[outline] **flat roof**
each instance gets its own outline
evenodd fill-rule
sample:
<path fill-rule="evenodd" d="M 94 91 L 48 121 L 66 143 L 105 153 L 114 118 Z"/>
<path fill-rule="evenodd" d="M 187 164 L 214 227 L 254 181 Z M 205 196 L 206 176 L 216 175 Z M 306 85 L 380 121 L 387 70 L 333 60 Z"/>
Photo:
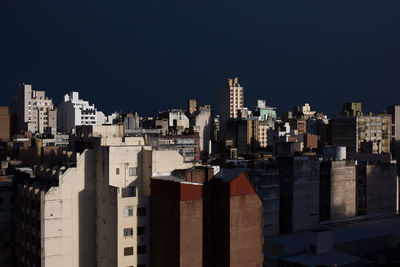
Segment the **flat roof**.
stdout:
<path fill-rule="evenodd" d="M 321 265 L 334 266 L 333 264 L 341 265 L 345 264 L 354 263 L 360 261 L 360 258 L 355 256 L 339 252 L 328 252 L 330 253 L 325 253 L 317 255 L 318 254 L 302 254 L 286 258 L 285 261 L 293 263 L 297 263 L 312 267 Z"/>
<path fill-rule="evenodd" d="M 400 216 L 393 216 L 395 217 L 376 219 L 372 219 L 365 221 L 352 223 L 344 225 L 338 225 L 324 226 L 322 230 L 331 231 L 334 245 L 346 243 L 359 240 L 371 239 L 372 238 L 396 234 L 400 234 Z M 303 231 L 305 232 L 300 232 L 271 237 L 267 237 L 264 239 L 264 243 L 269 243 L 281 245 L 283 249 L 283 255 L 285 255 L 304 252 L 307 247 L 311 242 L 312 231 Z"/>
<path fill-rule="evenodd" d="M 202 185 L 201 183 L 197 183 L 191 182 L 186 181 L 178 177 L 170 175 L 167 175 L 163 176 L 152 176 L 152 179 L 156 179 L 170 181 L 186 184 L 201 185 Z"/>

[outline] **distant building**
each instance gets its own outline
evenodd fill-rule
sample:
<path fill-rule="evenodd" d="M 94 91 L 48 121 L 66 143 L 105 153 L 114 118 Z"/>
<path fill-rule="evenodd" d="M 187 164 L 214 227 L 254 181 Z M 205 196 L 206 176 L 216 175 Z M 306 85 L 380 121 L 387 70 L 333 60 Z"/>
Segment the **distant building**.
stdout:
<path fill-rule="evenodd" d="M 189 99 L 188 102 L 188 111 L 189 115 L 190 115 L 195 112 L 198 106 L 198 101 L 195 99 Z"/>
<path fill-rule="evenodd" d="M 99 121 L 99 113 L 94 105 L 90 105 L 89 102 L 79 98 L 79 92 L 72 92 L 64 96 L 64 101 L 59 105 L 58 112 L 58 126 L 59 130 L 66 133 L 70 133 L 75 131 L 75 126 L 86 125 L 95 125 L 99 124 L 98 119 Z M 104 121 L 100 123 L 101 126 Z"/>
<path fill-rule="evenodd" d="M 173 109 L 165 112 L 160 112 L 155 123 L 156 124 L 156 128 L 162 130 L 163 134 L 167 134 L 165 135 L 172 134 L 181 134 L 190 126 L 189 119 L 186 115 L 185 111 L 183 110 L 177 109 Z"/>
<path fill-rule="evenodd" d="M 254 117 L 258 117 L 259 120 L 268 120 L 269 118 L 274 121 L 275 119 L 276 121 L 276 108 L 267 106 L 265 100 L 257 100 L 257 105 L 255 108 L 253 115 Z"/>
<path fill-rule="evenodd" d="M 295 106 L 293 109 L 293 113 L 294 117 L 301 119 L 300 118 L 307 120 L 305 119 L 307 119 L 315 116 L 316 112 L 315 111 L 311 111 L 311 108 L 309 104 L 307 103 L 306 103 L 302 106 Z"/>
<path fill-rule="evenodd" d="M 157 142 L 156 147 L 161 150 L 175 150 L 179 152 L 183 157 L 185 162 L 196 162 L 200 160 L 200 140 L 199 133 L 192 133 L 194 134 L 172 135 L 159 135 Z"/>
<path fill-rule="evenodd" d="M 347 153 L 360 152 L 362 142 L 375 142 L 377 149 L 376 153 L 390 153 L 391 131 L 391 116 L 387 114 L 379 114 L 375 115 L 365 115 L 348 117 L 342 116 L 338 116 L 330 120 L 332 131 L 332 146 L 347 146 Z"/>
<path fill-rule="evenodd" d="M 136 111 L 135 113 L 131 114 L 133 113 L 125 114 L 127 115 L 123 116 L 123 123 L 126 130 L 133 130 L 141 128 L 140 121 L 140 117 Z"/>
<path fill-rule="evenodd" d="M 212 133 L 214 125 L 213 124 L 213 111 L 210 105 L 203 105 L 205 106 L 200 106 L 195 110 L 191 113 L 190 120 L 190 126 L 192 126 L 195 131 L 199 133 L 200 143 L 200 151 L 206 154 L 212 153 L 209 150 L 209 143 L 212 139 Z"/>
<path fill-rule="evenodd" d="M 17 96 L 13 100 L 12 112 L 16 117 L 16 129 L 19 134 L 22 131 L 30 131 L 33 133 L 43 133 L 49 129 L 54 132 L 56 131 L 57 123 L 57 110 L 54 108 L 52 100 L 45 95 L 45 91 L 40 91 L 32 90 L 32 86 L 28 84 L 20 84 L 17 88 Z"/>
<path fill-rule="evenodd" d="M 259 136 L 263 137 L 262 132 L 259 132 L 259 121 L 255 119 L 231 119 L 227 121 L 226 138 L 232 140 L 233 140 L 239 154 L 245 154 L 250 152 L 254 152 L 259 146 L 258 140 Z M 261 140 L 265 141 L 267 136 L 264 136 L 265 138 Z"/>
<path fill-rule="evenodd" d="M 352 117 L 361 116 L 362 114 L 362 103 L 358 102 L 351 102 L 347 103 L 344 103 L 342 107 L 342 110 L 341 115 L 344 116 L 348 116 Z"/>
<path fill-rule="evenodd" d="M 239 117 L 242 112 L 243 108 L 244 96 L 244 88 L 239 84 L 238 77 L 233 79 L 227 79 L 225 85 L 219 89 L 219 93 L 220 125 L 221 133 L 225 139 L 226 122 L 227 124 L 228 119 L 234 119 Z"/>

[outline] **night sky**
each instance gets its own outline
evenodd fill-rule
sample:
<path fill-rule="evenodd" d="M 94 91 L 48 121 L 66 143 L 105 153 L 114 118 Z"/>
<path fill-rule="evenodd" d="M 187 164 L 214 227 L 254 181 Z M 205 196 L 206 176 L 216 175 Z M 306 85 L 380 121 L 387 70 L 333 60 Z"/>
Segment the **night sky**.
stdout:
<path fill-rule="evenodd" d="M 187 98 L 198 98 L 202 104 L 211 104 L 216 108 L 218 103 L 218 90 L 225 82 L 226 77 L 239 76 L 239 81 L 245 88 L 245 106 L 254 106 L 256 99 L 266 99 L 267 104 L 277 107 L 279 113 L 306 102 L 310 103 L 313 109 L 330 114 L 339 112 L 343 102 L 362 101 L 364 110 L 383 111 L 387 104 L 400 104 L 400 1 L 300 0 L 287 1 L 249 0 L 198 1 L 178 0 L 90 0 L 68 1 L 46 0 L 0 0 L 0 104 L 10 104 L 19 82 L 31 83 L 36 90 L 45 90 L 58 105 L 64 94 L 72 90 L 79 91 L 84 99 L 88 100 L 106 113 L 122 110 L 126 112 L 137 111 L 143 115 L 154 115 L 162 109 L 186 107 Z"/>

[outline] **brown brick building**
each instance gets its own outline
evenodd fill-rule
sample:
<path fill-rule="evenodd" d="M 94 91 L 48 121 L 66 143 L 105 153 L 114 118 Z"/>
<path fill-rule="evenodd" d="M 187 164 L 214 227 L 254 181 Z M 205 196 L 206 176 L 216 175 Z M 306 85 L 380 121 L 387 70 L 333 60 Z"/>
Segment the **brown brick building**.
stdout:
<path fill-rule="evenodd" d="M 10 116 L 9 111 L 7 106 L 1 106 L 0 109 L 0 140 L 3 141 L 9 141 L 10 137 Z"/>
<path fill-rule="evenodd" d="M 188 182 L 183 179 L 172 176 L 153 177 L 151 184 L 151 266 L 262 266 L 263 260 L 263 236 L 262 232 L 263 226 L 263 207 L 262 202 L 250 181 L 246 173 L 235 170 L 224 170 L 210 180 L 205 179 L 203 183 Z M 207 168 L 203 170 L 207 172 Z"/>
<path fill-rule="evenodd" d="M 181 182 L 172 176 L 152 179 L 151 186 L 152 193 L 151 200 L 151 213 L 152 217 L 151 224 L 151 266 L 197 266 L 201 267 L 203 264 L 203 245 L 202 241 L 203 235 L 203 212 L 202 185 L 193 183 Z"/>

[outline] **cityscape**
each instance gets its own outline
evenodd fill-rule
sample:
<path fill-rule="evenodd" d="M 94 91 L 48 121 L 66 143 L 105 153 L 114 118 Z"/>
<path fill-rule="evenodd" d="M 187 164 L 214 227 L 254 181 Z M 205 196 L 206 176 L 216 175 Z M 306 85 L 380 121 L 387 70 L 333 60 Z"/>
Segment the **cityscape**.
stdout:
<path fill-rule="evenodd" d="M 399 174 L 400 170 L 400 105 L 387 105 L 382 113 L 373 113 L 359 102 L 347 102 L 337 106 L 337 114 L 328 117 L 323 110 L 313 110 L 313 103 L 300 103 L 291 110 L 282 110 L 262 98 L 251 104 L 246 101 L 246 82 L 236 77 L 221 77 L 221 83 L 214 86 L 219 105 L 203 104 L 207 99 L 188 99 L 181 107 L 157 112 L 151 117 L 135 112 L 115 112 L 107 114 L 97 109 L 96 105 L 83 99 L 77 91 L 67 92 L 59 104 L 44 90 L 37 90 L 34 84 L 21 83 L 16 86 L 11 107 L 0 106 L 0 154 L 1 162 L 0 185 L 0 266 L 116 266 L 120 267 L 171 266 L 266 266 L 270 267 L 333 266 L 400 266 Z"/>

